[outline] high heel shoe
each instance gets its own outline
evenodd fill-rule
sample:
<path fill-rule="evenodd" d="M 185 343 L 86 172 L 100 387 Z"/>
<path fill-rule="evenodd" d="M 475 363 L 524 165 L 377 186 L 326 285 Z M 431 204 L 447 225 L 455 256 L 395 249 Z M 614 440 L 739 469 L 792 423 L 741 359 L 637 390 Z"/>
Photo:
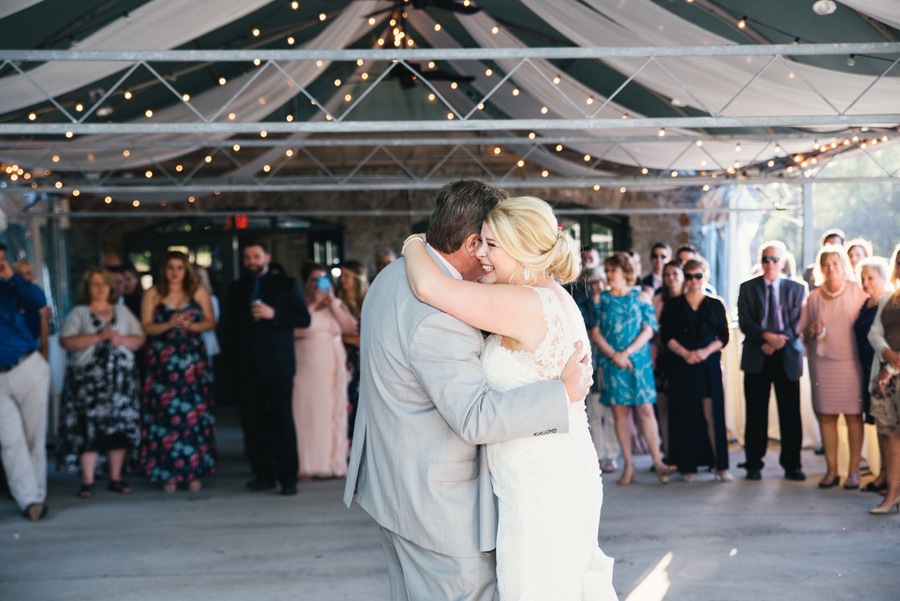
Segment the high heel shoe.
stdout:
<path fill-rule="evenodd" d="M 734 481 L 733 477 L 727 470 L 715 471 L 715 480 L 720 481 L 724 483 L 729 483 Z"/>
<path fill-rule="evenodd" d="M 626 465 L 623 471 L 623 475 L 621 476 L 617 482 L 620 485 L 628 485 L 633 483 L 636 479 L 636 471 L 633 465 Z"/>
<path fill-rule="evenodd" d="M 900 495 L 898 495 L 891 504 L 884 506 L 884 505 L 873 508 L 869 510 L 869 514 L 879 514 L 884 515 L 889 514 L 892 510 L 896 508 L 900 513 Z"/>
<path fill-rule="evenodd" d="M 668 476 L 674 474 L 677 470 L 677 466 L 670 466 L 660 462 L 654 466 L 654 471 L 661 484 L 668 484 Z"/>

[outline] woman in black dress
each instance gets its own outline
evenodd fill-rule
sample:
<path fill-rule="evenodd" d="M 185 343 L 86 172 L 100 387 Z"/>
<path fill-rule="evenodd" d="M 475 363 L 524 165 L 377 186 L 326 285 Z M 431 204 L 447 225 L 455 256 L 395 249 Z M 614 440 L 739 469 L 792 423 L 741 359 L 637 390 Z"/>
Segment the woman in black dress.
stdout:
<path fill-rule="evenodd" d="M 721 364 L 721 350 L 729 341 L 729 326 L 725 306 L 721 299 L 705 292 L 709 270 L 708 264 L 701 257 L 687 262 L 684 267 L 685 294 L 668 300 L 662 312 L 660 327 L 661 340 L 670 352 L 665 365 L 669 387 L 669 463 L 677 466 L 685 481 L 693 482 L 699 464 L 714 466 L 717 481 L 730 482 L 734 479 L 728 472 L 729 462 L 724 412 L 724 394 Z"/>

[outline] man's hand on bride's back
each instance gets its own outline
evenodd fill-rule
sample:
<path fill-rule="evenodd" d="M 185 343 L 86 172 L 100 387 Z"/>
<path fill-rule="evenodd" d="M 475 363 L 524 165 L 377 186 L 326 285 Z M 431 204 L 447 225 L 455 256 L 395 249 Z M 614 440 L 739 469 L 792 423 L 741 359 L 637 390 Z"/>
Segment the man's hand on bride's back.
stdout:
<path fill-rule="evenodd" d="M 585 351 L 581 342 L 576 342 L 575 351 L 568 360 L 561 373 L 560 378 L 564 383 L 570 403 L 575 403 L 580 401 L 585 398 L 588 393 L 592 381 L 593 371 L 590 361 L 590 355 Z"/>

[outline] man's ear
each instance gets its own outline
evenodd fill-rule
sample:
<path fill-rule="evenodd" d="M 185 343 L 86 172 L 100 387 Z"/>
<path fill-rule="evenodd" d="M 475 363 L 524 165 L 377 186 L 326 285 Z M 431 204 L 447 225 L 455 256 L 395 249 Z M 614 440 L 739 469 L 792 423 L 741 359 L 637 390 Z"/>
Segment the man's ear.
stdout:
<path fill-rule="evenodd" d="M 477 251 L 481 243 L 480 234 L 476 234 L 472 234 L 468 237 L 465 240 L 463 247 L 469 255 L 474 255 Z"/>

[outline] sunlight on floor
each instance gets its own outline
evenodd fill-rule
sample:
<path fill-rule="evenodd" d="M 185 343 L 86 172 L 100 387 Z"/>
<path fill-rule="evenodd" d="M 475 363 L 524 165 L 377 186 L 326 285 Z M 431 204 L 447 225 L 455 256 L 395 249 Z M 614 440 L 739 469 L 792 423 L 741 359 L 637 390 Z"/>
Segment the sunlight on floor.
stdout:
<path fill-rule="evenodd" d="M 666 570 L 673 558 L 673 554 L 670 550 L 636 587 L 632 591 L 625 599 L 625 601 L 662 601 L 669 589 L 670 585 L 670 581 Z"/>

